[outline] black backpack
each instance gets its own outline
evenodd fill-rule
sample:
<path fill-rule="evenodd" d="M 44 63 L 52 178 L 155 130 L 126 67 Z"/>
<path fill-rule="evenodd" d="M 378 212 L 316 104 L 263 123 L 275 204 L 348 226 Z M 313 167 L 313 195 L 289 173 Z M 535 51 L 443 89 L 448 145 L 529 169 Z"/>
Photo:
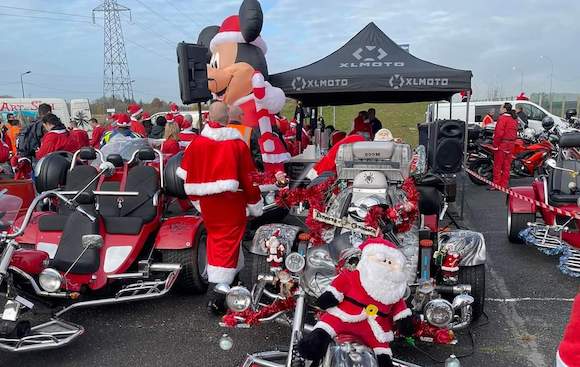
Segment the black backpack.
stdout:
<path fill-rule="evenodd" d="M 41 121 L 36 121 L 36 122 L 29 124 L 26 128 L 22 130 L 18 136 L 16 141 L 17 149 L 19 156 L 24 157 L 34 157 L 36 150 L 40 147 L 40 143 L 43 135 L 43 127 Z"/>

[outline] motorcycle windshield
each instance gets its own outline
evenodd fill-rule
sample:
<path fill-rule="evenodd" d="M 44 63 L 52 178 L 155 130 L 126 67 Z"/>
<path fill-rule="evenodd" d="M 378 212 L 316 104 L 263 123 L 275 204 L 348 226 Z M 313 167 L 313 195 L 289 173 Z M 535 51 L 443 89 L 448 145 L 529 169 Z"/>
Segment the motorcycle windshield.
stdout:
<path fill-rule="evenodd" d="M 0 192 L 0 232 L 8 230 L 13 224 L 17 217 L 19 211 L 22 205 L 22 199 L 18 197 Z"/>
<path fill-rule="evenodd" d="M 105 145 L 100 149 L 106 160 L 109 155 L 114 154 L 118 154 L 126 161 L 130 160 L 135 152 L 141 149 L 151 149 L 148 139 L 141 139 L 131 138 L 120 136 L 115 136 Z"/>

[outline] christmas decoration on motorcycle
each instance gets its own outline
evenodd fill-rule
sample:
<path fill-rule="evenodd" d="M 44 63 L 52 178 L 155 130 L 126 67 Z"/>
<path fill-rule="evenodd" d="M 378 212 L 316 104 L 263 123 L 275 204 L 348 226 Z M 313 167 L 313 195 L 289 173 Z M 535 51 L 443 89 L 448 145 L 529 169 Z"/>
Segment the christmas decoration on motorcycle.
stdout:
<path fill-rule="evenodd" d="M 298 346 L 298 350 L 303 357 L 316 361 L 323 357 L 332 338 L 338 334 L 353 335 L 375 351 L 380 367 L 392 366 L 391 353 L 389 343 L 393 341 L 395 325 L 402 336 L 411 336 L 414 331 L 411 310 L 407 307 L 404 298 L 407 287 L 406 277 L 404 268 L 406 261 L 404 254 L 390 241 L 378 238 L 369 238 L 358 247 L 363 251 L 355 270 L 343 270 L 322 295 L 318 299 L 318 306 L 325 310 L 311 333 L 303 337 Z"/>
<path fill-rule="evenodd" d="M 407 178 L 403 183 L 401 188 L 405 194 L 406 199 L 402 202 L 398 203 L 391 207 L 379 206 L 375 206 L 371 208 L 365 218 L 365 222 L 368 226 L 376 228 L 381 228 L 393 226 L 396 233 L 403 233 L 409 231 L 416 220 L 418 215 L 418 205 L 419 195 L 412 178 Z"/>
<path fill-rule="evenodd" d="M 268 317 L 282 311 L 293 309 L 295 305 L 295 300 L 292 296 L 284 299 L 279 299 L 267 306 L 262 307 L 258 310 L 248 309 L 242 312 L 235 312 L 229 311 L 222 319 L 223 324 L 227 327 L 234 327 L 239 324 L 245 324 L 251 326 L 259 324 L 261 319 Z"/>
<path fill-rule="evenodd" d="M 431 343 L 446 345 L 452 344 L 456 344 L 457 340 L 455 339 L 455 335 L 453 331 L 445 328 L 440 328 L 430 324 L 426 321 L 417 319 L 414 323 L 415 330 L 413 336 L 417 339 L 424 342 Z"/>
<path fill-rule="evenodd" d="M 317 221 L 313 218 L 315 209 L 321 212 L 325 212 L 325 205 L 327 197 L 335 187 L 336 177 L 332 176 L 320 184 L 305 188 L 288 188 L 280 190 L 276 197 L 276 204 L 281 207 L 289 208 L 301 204 L 308 205 L 309 211 L 305 223 L 308 228 L 311 243 L 316 244 L 320 244 L 324 243 L 322 236 L 323 230 L 331 226 Z"/>
<path fill-rule="evenodd" d="M 268 254 L 266 260 L 269 264 L 272 270 L 280 270 L 282 267 L 283 258 L 285 251 L 285 247 L 277 237 L 280 236 L 280 231 L 281 230 L 277 229 L 268 240 L 265 241 L 264 245 L 265 249 Z"/>

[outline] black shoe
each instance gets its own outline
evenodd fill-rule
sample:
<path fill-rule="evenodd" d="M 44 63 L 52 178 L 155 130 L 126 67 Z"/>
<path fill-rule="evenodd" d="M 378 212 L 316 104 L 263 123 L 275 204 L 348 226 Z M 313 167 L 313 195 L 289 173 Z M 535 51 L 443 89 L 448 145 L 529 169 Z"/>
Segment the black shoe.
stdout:
<path fill-rule="evenodd" d="M 208 311 L 215 316 L 220 317 L 226 314 L 227 310 L 226 302 L 226 298 L 225 295 L 213 292 L 213 299 L 210 300 L 207 306 L 208 307 Z"/>

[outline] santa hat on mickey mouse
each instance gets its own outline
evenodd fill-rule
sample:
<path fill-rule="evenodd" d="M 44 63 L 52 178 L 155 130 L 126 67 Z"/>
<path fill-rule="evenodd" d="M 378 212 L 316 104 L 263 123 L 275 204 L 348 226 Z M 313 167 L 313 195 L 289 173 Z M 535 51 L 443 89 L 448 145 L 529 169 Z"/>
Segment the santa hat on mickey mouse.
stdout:
<path fill-rule="evenodd" d="M 114 115 L 114 121 L 116 126 L 119 127 L 130 127 L 131 125 L 131 119 L 128 114 L 120 113 Z"/>
<path fill-rule="evenodd" d="M 261 49 L 264 55 L 267 53 L 267 47 L 265 42 L 259 34 L 254 40 L 249 42 L 245 39 L 241 29 L 239 15 L 233 15 L 226 18 L 221 25 L 217 34 L 213 38 L 210 43 L 210 49 L 213 53 L 218 45 L 225 43 L 249 43 Z M 240 9 L 240 13 L 253 12 L 257 9 L 254 9 L 255 5 L 253 2 L 247 2 L 245 1 Z M 261 19 L 262 14 L 260 9 L 258 13 Z"/>
<path fill-rule="evenodd" d="M 127 108 L 127 112 L 130 116 L 130 118 L 136 120 L 138 117 L 143 111 L 142 107 L 139 105 L 135 103 L 131 103 L 133 104 L 129 104 Z"/>

